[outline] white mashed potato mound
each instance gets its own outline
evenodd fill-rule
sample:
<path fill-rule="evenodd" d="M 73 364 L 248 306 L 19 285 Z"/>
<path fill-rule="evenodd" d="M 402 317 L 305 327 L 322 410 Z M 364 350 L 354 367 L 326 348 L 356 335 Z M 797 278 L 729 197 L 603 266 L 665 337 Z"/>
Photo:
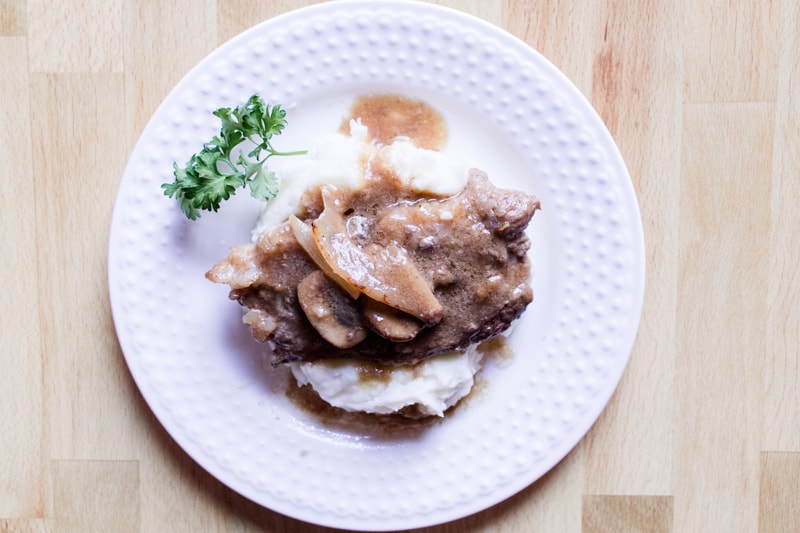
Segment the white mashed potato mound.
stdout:
<path fill-rule="evenodd" d="M 443 416 L 444 412 L 469 393 L 474 385 L 474 377 L 481 365 L 481 355 L 476 346 L 472 346 L 464 353 L 451 353 L 434 357 L 414 365 L 402 366 L 392 370 L 390 379 L 365 375 L 361 369 L 370 363 L 341 359 L 307 362 L 291 363 L 290 368 L 299 385 L 311 385 L 320 397 L 331 405 L 350 411 L 360 411 L 376 414 L 388 414 L 395 413 L 406 407 L 415 406 L 420 415 Z"/>
<path fill-rule="evenodd" d="M 340 359 L 290 363 L 291 371 L 300 386 L 310 384 L 323 400 L 334 406 L 347 410 L 379 414 L 395 413 L 408 406 L 416 406 L 419 414 L 439 416 L 469 393 L 474 384 L 474 377 L 481 365 L 481 355 L 475 345 L 463 353 L 450 353 L 432 358 L 417 364 L 392 369 L 390 379 L 366 377 L 361 370 L 365 362 Z M 350 136 L 338 133 L 323 136 L 305 157 L 287 158 L 287 163 L 279 170 L 280 186 L 278 195 L 266 204 L 252 233 L 254 243 L 262 232 L 286 221 L 289 216 L 295 213 L 306 190 L 324 184 L 354 188 L 362 186 L 365 181 L 363 160 L 375 152 L 375 147 L 369 143 L 368 129 L 357 120 L 350 120 Z M 439 152 L 416 147 L 410 140 L 399 139 L 384 149 L 383 162 L 391 168 L 400 180 L 416 191 L 448 196 L 457 194 L 466 186 L 469 174 L 469 165 Z"/>
<path fill-rule="evenodd" d="M 419 148 L 409 141 L 400 139 L 388 146 L 386 150 L 388 159 L 396 174 L 402 181 L 416 191 L 433 193 L 438 195 L 447 196 L 457 195 L 466 185 L 468 177 L 468 169 L 462 162 L 446 156 L 439 152 Z"/>
<path fill-rule="evenodd" d="M 350 120 L 350 135 L 336 133 L 322 136 L 309 151 L 308 155 L 284 159 L 278 173 L 280 182 L 277 196 L 265 204 L 258 221 L 252 231 L 252 241 L 256 242 L 260 233 L 283 222 L 296 211 L 305 191 L 316 186 L 327 184 L 343 187 L 357 188 L 363 185 L 365 180 L 363 162 L 376 148 L 368 142 L 368 128 L 356 120 Z M 469 175 L 469 166 L 464 162 L 436 151 L 418 148 L 410 140 L 398 139 L 386 148 L 385 160 L 401 181 L 415 191 L 447 196 L 456 194 L 466 187 Z"/>

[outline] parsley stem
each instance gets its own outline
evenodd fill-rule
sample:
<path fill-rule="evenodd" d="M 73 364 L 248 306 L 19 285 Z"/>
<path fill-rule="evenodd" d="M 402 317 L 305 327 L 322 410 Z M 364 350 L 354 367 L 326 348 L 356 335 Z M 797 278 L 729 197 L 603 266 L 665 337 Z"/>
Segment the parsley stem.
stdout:
<path fill-rule="evenodd" d="M 295 151 L 289 152 L 285 152 L 277 151 L 273 149 L 270 149 L 270 155 L 283 156 L 287 156 L 304 155 L 308 153 L 307 150 Z"/>

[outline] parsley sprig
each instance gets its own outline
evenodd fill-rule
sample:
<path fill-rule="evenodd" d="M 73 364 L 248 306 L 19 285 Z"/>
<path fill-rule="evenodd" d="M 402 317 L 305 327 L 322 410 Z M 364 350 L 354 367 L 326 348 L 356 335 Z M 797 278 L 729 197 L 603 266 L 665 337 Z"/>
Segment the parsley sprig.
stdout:
<path fill-rule="evenodd" d="M 221 202 L 228 199 L 240 188 L 249 187 L 252 197 L 267 200 L 276 197 L 278 190 L 278 180 L 276 175 L 265 166 L 265 162 L 272 156 L 304 155 L 307 151 L 282 152 L 275 150 L 271 143 L 272 137 L 280 134 L 286 126 L 286 111 L 279 105 L 270 105 L 257 95 L 252 95 L 245 105 L 234 108 L 220 108 L 212 113 L 221 120 L 221 132 L 204 145 L 200 152 L 191 156 L 183 169 L 174 163 L 174 182 L 161 184 L 166 196 L 180 200 L 182 210 L 189 219 L 194 220 L 200 216 L 199 210 L 218 211 Z M 243 151 L 234 152 L 235 148 L 248 139 L 256 146 L 245 156 Z"/>

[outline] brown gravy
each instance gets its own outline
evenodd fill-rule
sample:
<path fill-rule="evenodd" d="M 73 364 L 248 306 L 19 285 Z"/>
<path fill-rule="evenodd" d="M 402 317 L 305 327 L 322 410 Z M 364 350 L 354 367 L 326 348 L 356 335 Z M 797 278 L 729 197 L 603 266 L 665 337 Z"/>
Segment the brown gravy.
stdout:
<path fill-rule="evenodd" d="M 301 409 L 312 416 L 321 424 L 329 430 L 355 434 L 378 440 L 412 439 L 417 437 L 428 429 L 440 423 L 442 419 L 434 416 L 414 417 L 414 412 L 391 414 L 373 414 L 362 412 L 352 412 L 332 406 L 320 398 L 310 385 L 299 386 L 292 376 L 286 392 L 288 398 Z"/>
<path fill-rule="evenodd" d="M 488 339 L 480 343 L 477 349 L 484 357 L 484 359 L 492 359 L 498 362 L 507 361 L 514 357 L 514 353 L 512 348 L 506 337 L 502 335 L 498 335 L 498 336 Z"/>
<path fill-rule="evenodd" d="M 350 134 L 350 118 L 359 119 L 368 128 L 371 140 L 380 145 L 387 145 L 399 137 L 409 137 L 417 147 L 440 151 L 447 139 L 447 127 L 443 116 L 427 103 L 398 95 L 386 94 L 360 96 L 356 99 L 351 108 L 349 114 L 340 127 L 340 132 Z"/>
<path fill-rule="evenodd" d="M 391 368 L 376 362 L 366 361 L 360 361 L 358 367 L 359 381 L 364 382 L 371 382 L 388 383 L 391 379 Z"/>
<path fill-rule="evenodd" d="M 411 438 L 444 420 L 435 416 L 415 416 L 413 406 L 395 414 L 384 415 L 361 412 L 352 412 L 333 406 L 322 400 L 310 385 L 299 386 L 294 378 L 290 377 L 286 394 L 298 407 L 312 416 L 329 429 L 336 430 L 351 431 L 377 439 Z M 483 355 L 484 365 L 488 360 L 507 361 L 514 357 L 514 351 L 506 337 L 501 335 L 481 342 L 477 350 Z M 452 417 L 454 413 L 465 410 L 476 398 L 480 398 L 489 385 L 479 370 L 475 377 L 475 382 L 470 392 L 446 411 L 445 417 Z M 390 368 L 378 363 L 363 361 L 359 367 L 359 378 L 363 381 L 377 380 L 386 383 L 391 379 Z"/>

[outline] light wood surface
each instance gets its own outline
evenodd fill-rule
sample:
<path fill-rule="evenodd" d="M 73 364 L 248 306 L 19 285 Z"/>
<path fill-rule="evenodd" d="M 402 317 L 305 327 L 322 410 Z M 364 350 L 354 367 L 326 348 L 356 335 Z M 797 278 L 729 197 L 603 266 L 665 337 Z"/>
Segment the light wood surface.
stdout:
<path fill-rule="evenodd" d="M 620 146 L 638 193 L 647 244 L 647 290 L 641 326 L 629 366 L 611 402 L 587 437 L 543 479 L 493 509 L 425 532 L 800 532 L 800 35 L 800 3 L 795 0 L 472 0 L 444 3 L 477 15 L 526 40 L 561 68 L 595 105 Z M 117 343 L 108 304 L 106 258 L 110 214 L 124 164 L 146 121 L 173 85 L 215 46 L 262 20 L 311 1 L 0 0 L 0 275 L 0 531 L 329 531 L 282 517 L 235 494 L 195 465 L 161 428 L 137 392 Z"/>

